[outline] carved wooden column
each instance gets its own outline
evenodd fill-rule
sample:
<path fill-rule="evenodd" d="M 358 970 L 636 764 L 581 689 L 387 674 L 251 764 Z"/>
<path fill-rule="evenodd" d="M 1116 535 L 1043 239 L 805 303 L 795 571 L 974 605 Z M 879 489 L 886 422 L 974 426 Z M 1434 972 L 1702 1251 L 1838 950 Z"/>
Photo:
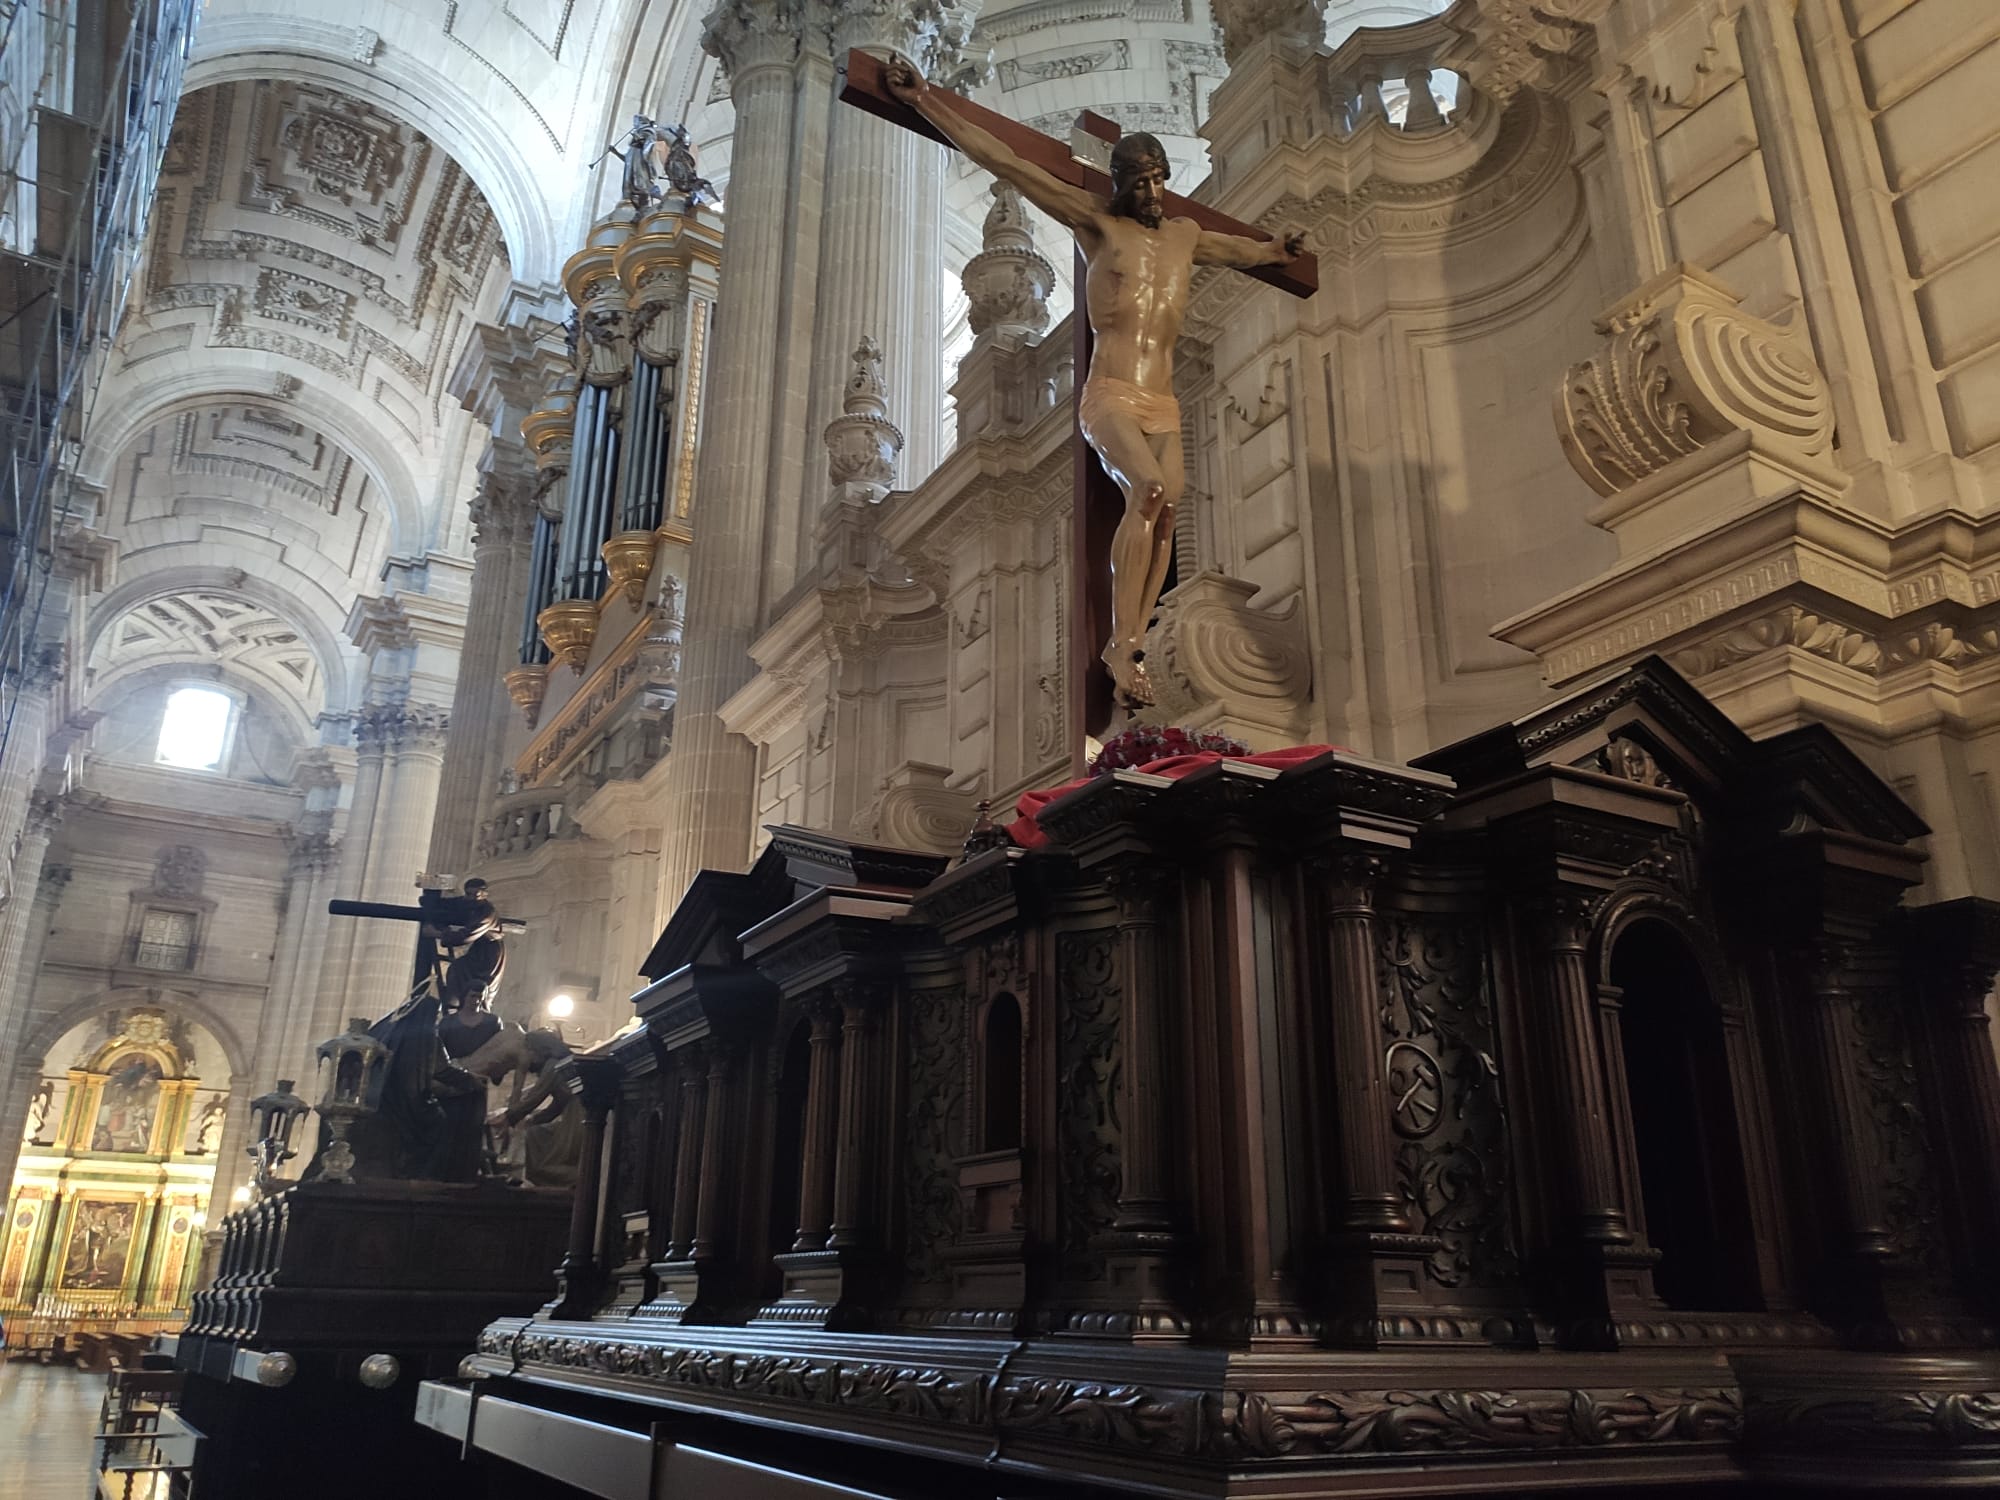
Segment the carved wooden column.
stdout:
<path fill-rule="evenodd" d="M 831 1215 L 841 1100 L 839 1010 L 829 999 L 820 996 L 810 1003 L 810 1064 L 805 1116 L 806 1126 L 801 1158 L 799 1221 L 791 1251 L 797 1254 L 826 1249 Z"/>
<path fill-rule="evenodd" d="M 1384 1063 L 1381 981 L 1378 975 L 1375 897 L 1387 864 L 1379 854 L 1350 847 L 1323 854 L 1309 862 L 1309 877 L 1317 889 L 1326 971 L 1337 1186 L 1332 1208 L 1326 1267 L 1331 1291 L 1329 1336 L 1337 1342 L 1373 1348 L 1409 1326 L 1409 1318 L 1424 1308 L 1425 1258 L 1439 1246 L 1435 1237 L 1413 1233 L 1397 1188 Z"/>
<path fill-rule="evenodd" d="M 1117 902 L 1121 1043 L 1119 1098 L 1121 1122 L 1120 1184 L 1113 1230 L 1105 1245 L 1112 1298 L 1118 1308 L 1116 1331 L 1184 1334 L 1189 1324 L 1174 1284 L 1172 1261 L 1182 1248 L 1172 1187 L 1170 1107 L 1176 1092 L 1169 1032 L 1173 1002 L 1162 930 L 1167 906 L 1178 895 L 1179 873 L 1176 866 L 1150 854 L 1117 858 L 1099 870 Z"/>
<path fill-rule="evenodd" d="M 1349 850 L 1317 861 L 1312 872 L 1320 887 L 1337 1087 L 1335 1091 L 1341 1183 L 1336 1222 L 1341 1231 L 1364 1234 L 1375 1231 L 1405 1232 L 1408 1226 L 1394 1182 L 1387 1101 L 1383 1079 L 1373 901 L 1375 886 L 1386 868 L 1381 857 Z"/>
<path fill-rule="evenodd" d="M 734 1048 L 718 1040 L 712 1046 L 709 1058 L 698 1205 L 694 1233 L 688 1249 L 689 1261 L 714 1261 L 726 1247 L 727 1187 L 725 1177 L 730 1165 L 724 1159 L 728 1146 L 731 1097 L 730 1068 Z"/>
<path fill-rule="evenodd" d="M 1101 872 L 1118 903 L 1118 936 L 1121 983 L 1120 1030 L 1126 1044 L 1120 1080 L 1120 1103 L 1125 1132 L 1116 1228 L 1130 1249 L 1150 1245 L 1163 1252 L 1172 1242 L 1173 1214 L 1168 1182 L 1168 1106 L 1174 1094 L 1166 1037 L 1166 963 L 1161 950 L 1162 908 L 1172 895 L 1178 872 L 1171 866 L 1148 858 L 1118 861 Z"/>
<path fill-rule="evenodd" d="M 708 1078 L 705 1051 L 699 1043 L 682 1051 L 681 1114 L 673 1182 L 668 1261 L 683 1261 L 691 1258 L 699 1196 L 703 1145 L 705 1137 L 705 1103 Z"/>
<path fill-rule="evenodd" d="M 582 1057 L 576 1060 L 584 1124 L 566 1253 L 558 1270 L 560 1291 L 554 1309 L 558 1316 L 569 1318 L 587 1317 L 592 1310 L 600 1288 L 602 1268 L 596 1250 L 599 1240 L 599 1215 L 607 1124 L 618 1095 L 620 1069 L 614 1058 Z"/>
<path fill-rule="evenodd" d="M 2000 1075 L 1987 1005 L 2000 964 L 2000 904 L 1972 897 L 1917 910 L 1912 921 L 1915 953 L 1926 991 L 1931 1091 L 1954 1128 L 1946 1134 L 1961 1210 L 1962 1254 L 1976 1270 L 1971 1286 L 1989 1310 L 2000 1308 Z"/>
<path fill-rule="evenodd" d="M 1819 1124 L 1813 1152 L 1831 1164 L 1825 1178 L 1832 1190 L 1832 1212 L 1823 1290 L 1839 1301 L 1858 1327 L 1885 1323 L 1884 1282 L 1894 1249 L 1886 1220 L 1867 1109 L 1854 1070 L 1854 949 L 1848 944 L 1828 940 L 1807 952 L 1809 1002 L 1806 1008 L 1806 1032 Z"/>
<path fill-rule="evenodd" d="M 853 1250 L 871 1246 L 876 1238 L 870 1207 L 879 1152 L 877 1148 L 879 1109 L 889 1094 L 875 1064 L 876 1015 L 881 997 L 874 986 L 858 980 L 838 981 L 834 989 L 842 1020 L 840 1102 L 835 1159 L 833 1218 L 825 1245 L 832 1250 Z"/>
<path fill-rule="evenodd" d="M 1546 1291 L 1564 1315 L 1564 1341 L 1581 1347 L 1610 1346 L 1617 1341 L 1610 1319 L 1615 1303 L 1645 1301 L 1649 1285 L 1642 1267 L 1629 1267 L 1619 1252 L 1633 1243 L 1618 1190 L 1594 993 L 1589 978 L 1587 956 L 1593 913 L 1585 893 L 1559 888 L 1525 905 L 1520 930 L 1527 943 L 1528 1030 L 1542 1087 L 1538 1117 L 1547 1135 L 1532 1147 L 1550 1154 L 1550 1240 Z"/>

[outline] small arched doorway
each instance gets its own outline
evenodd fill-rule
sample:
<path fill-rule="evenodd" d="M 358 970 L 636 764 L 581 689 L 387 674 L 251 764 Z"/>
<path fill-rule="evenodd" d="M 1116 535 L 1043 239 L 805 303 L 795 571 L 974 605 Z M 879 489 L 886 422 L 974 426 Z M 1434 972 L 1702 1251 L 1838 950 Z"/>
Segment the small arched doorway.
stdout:
<path fill-rule="evenodd" d="M 1019 1005 L 1014 996 L 1004 992 L 995 997 L 986 1012 L 982 1088 L 983 1119 L 982 1150 L 989 1152 L 1018 1150 L 1022 1146 L 1023 1022 Z"/>
<path fill-rule="evenodd" d="M 1665 921 L 1642 917 L 1617 936 L 1608 967 L 1609 982 L 1620 992 L 1621 1051 L 1646 1240 L 1662 1255 L 1653 1275 L 1657 1293 L 1673 1309 L 1720 1311 L 1756 1305 L 1754 1232 L 1741 1138 L 1720 1010 L 1696 954 L 1679 932 Z"/>

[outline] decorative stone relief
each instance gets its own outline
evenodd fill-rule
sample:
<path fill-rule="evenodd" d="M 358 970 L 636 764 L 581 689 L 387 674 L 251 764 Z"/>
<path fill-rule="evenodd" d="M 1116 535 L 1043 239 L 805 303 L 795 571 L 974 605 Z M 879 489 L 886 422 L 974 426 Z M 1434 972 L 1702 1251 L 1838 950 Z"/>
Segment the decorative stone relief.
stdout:
<path fill-rule="evenodd" d="M 161 849 L 156 860 L 153 888 L 159 895 L 200 896 L 206 871 L 206 855 L 200 848 L 187 845 L 174 845 Z"/>
<path fill-rule="evenodd" d="M 1235 64 L 1260 42 L 1271 41 L 1282 49 L 1310 55 L 1319 46 L 1325 34 L 1325 0 L 1212 0 L 1211 8 L 1228 62 Z"/>
<path fill-rule="evenodd" d="M 1612 0 L 1484 0 L 1470 15 L 1468 29 L 1472 43 L 1463 68 L 1473 84 L 1504 105 L 1524 88 L 1541 88 L 1552 82 L 1570 63 L 1571 57 L 1589 37 L 1591 25 L 1609 6 Z"/>
<path fill-rule="evenodd" d="M 1834 419 L 1831 394 L 1801 325 L 1783 327 L 1743 312 L 1739 296 L 1706 272 L 1684 264 L 1664 272 L 1606 310 L 1596 325 L 1609 348 L 1568 371 L 1556 396 L 1556 418 L 1561 443 L 1573 467 L 1598 494 L 1609 497 L 1731 432 L 1750 431 L 1765 448 L 1821 468 L 1831 455 Z"/>
<path fill-rule="evenodd" d="M 1682 14 L 1676 21 L 1646 30 L 1639 50 L 1627 60 L 1634 75 L 1645 81 L 1649 97 L 1658 105 L 1677 110 L 1692 110 L 1745 75 L 1734 13 L 1741 5 L 1727 0 L 1704 0 L 1703 4 Z"/>
<path fill-rule="evenodd" d="M 1054 267 L 1035 248 L 1025 204 L 1013 185 L 996 180 L 991 189 L 994 201 L 982 224 L 982 252 L 968 261 L 961 278 L 970 304 L 970 325 L 975 335 L 1009 347 L 1042 333 L 1049 321 L 1048 297 L 1055 283 Z"/>
<path fill-rule="evenodd" d="M 886 389 L 882 374 L 882 352 L 871 336 L 864 335 L 851 356 L 853 365 L 843 400 L 844 415 L 833 420 L 823 433 L 829 456 L 829 475 L 836 497 L 877 502 L 895 485 L 897 460 L 903 448 L 903 435 L 887 418 Z"/>
<path fill-rule="evenodd" d="M 1249 607 L 1256 585 L 1211 571 L 1180 585 L 1162 601 L 1149 649 L 1156 664 L 1154 675 L 1162 710 L 1285 742 L 1306 730 L 1312 684 L 1311 661 L 1303 617 L 1296 597 L 1278 614 Z"/>
<path fill-rule="evenodd" d="M 1129 69 L 1131 65 L 1131 43 L 1120 38 L 1085 50 L 1058 49 L 1021 55 L 998 63 L 995 71 L 1002 91 L 1012 91 L 1029 84 L 1079 77 L 1094 73 Z"/>

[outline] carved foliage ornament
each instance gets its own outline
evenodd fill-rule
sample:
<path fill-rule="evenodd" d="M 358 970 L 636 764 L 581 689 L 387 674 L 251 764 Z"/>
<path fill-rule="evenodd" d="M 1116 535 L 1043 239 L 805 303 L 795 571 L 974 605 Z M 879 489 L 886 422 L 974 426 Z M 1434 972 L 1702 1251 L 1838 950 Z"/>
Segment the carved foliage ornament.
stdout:
<path fill-rule="evenodd" d="M 1140 1452 L 1226 1460 L 1348 1454 L 1575 1449 L 1732 1440 L 1741 1434 L 1744 1408 L 1733 1388 L 1336 1391 L 1277 1398 L 1254 1392 L 1238 1394 L 801 1355 L 789 1356 L 540 1332 L 531 1325 L 517 1333 L 501 1324 L 481 1333 L 479 1351 L 489 1358 L 606 1374 L 672 1388 L 694 1388 L 740 1400 L 804 1404 L 816 1410 L 1009 1432 Z"/>
<path fill-rule="evenodd" d="M 1561 443 L 1573 467 L 1598 494 L 1609 497 L 1731 432 L 1750 431 L 1764 447 L 1809 463 L 1823 464 L 1831 455 L 1834 421 L 1831 394 L 1798 321 L 1784 328 L 1742 311 L 1740 296 L 1698 268 L 1682 265 L 1661 274 L 1607 310 L 1596 324 L 1609 348 L 1568 371 L 1556 396 L 1556 420 Z"/>

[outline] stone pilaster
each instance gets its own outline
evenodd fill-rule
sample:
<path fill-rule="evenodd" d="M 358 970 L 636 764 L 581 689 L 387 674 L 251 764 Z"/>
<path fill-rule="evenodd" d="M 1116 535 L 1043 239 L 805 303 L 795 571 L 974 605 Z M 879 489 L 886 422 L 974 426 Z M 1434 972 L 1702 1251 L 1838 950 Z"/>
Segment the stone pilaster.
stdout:
<path fill-rule="evenodd" d="M 4 1200 L 11 1186 L 25 1120 L 29 1093 L 25 1063 L 38 1063 L 39 1059 L 23 1059 L 23 1043 L 28 1029 L 35 975 L 22 963 L 29 941 L 35 919 L 49 914 L 37 895 L 51 835 L 60 818 L 62 805 L 59 800 L 37 792 L 27 804 L 13 864 L 14 882 L 4 909 L 0 909 L 0 997 L 6 997 L 0 1013 L 0 1083 L 0 1200 Z"/>
<path fill-rule="evenodd" d="M 416 879 L 422 872 L 436 810 L 449 714 L 434 704 L 406 703 L 365 708 L 358 717 L 357 739 L 380 742 L 382 767 L 361 899 L 406 904 L 414 901 Z M 348 1001 L 354 1015 L 383 1016 L 408 997 L 415 934 L 405 924 L 365 921 L 357 940 Z"/>
<path fill-rule="evenodd" d="M 759 586 L 767 550 L 765 517 L 773 438 L 772 383 L 780 355 L 784 298 L 778 293 L 795 227 L 787 215 L 793 168 L 794 66 L 799 55 L 801 22 L 794 9 L 748 0 L 724 0 L 705 20 L 704 45 L 729 71 L 735 114 L 728 206 L 729 250 L 719 284 L 718 327 L 728 330 L 713 352 L 707 431 L 699 460 L 700 536 L 691 554 L 688 599 L 689 634 L 667 781 L 662 901 L 672 904 L 702 867 L 740 869 L 748 856 L 754 811 L 755 748 L 725 729 L 716 711 L 752 674 L 749 647 L 760 622 Z"/>
<path fill-rule="evenodd" d="M 527 597 L 531 539 L 536 519 L 533 467 L 518 447 L 495 442 L 489 448 L 471 507 L 474 526 L 474 570 L 457 686 L 452 699 L 451 721 L 463 728 L 446 746 L 428 865 L 433 872 L 470 874 L 474 839 L 496 776 L 509 712 L 503 672 L 515 659 L 514 627 Z"/>

